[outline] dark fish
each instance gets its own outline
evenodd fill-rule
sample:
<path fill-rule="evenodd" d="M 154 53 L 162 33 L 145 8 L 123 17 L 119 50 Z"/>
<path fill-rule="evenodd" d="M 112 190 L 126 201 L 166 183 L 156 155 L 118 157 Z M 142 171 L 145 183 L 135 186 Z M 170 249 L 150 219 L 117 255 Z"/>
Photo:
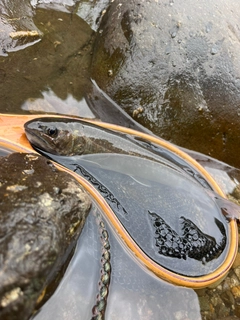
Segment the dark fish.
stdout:
<path fill-rule="evenodd" d="M 139 143 L 132 141 L 131 138 L 126 135 L 106 129 L 91 123 L 77 119 L 63 118 L 49 118 L 40 118 L 29 121 L 24 126 L 27 137 L 31 143 L 33 145 L 50 153 L 65 156 L 81 155 L 85 154 L 102 153 L 116 153 L 150 157 L 154 160 L 159 161 L 159 157 L 154 155 L 154 153 L 149 153 L 143 148 L 138 146 Z"/>

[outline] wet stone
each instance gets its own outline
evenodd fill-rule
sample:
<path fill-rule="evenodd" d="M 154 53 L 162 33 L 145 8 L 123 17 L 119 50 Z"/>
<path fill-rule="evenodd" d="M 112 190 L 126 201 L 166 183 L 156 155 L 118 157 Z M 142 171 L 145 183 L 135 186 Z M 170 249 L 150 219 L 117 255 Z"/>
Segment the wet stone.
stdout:
<path fill-rule="evenodd" d="M 216 0 L 210 2 L 205 0 L 193 1 L 175 1 L 172 6 L 168 0 L 157 1 L 153 0 L 145 1 L 131 0 L 127 1 L 115 0 L 111 4 L 102 19 L 100 25 L 102 32 L 97 34 L 92 62 L 92 77 L 102 89 L 131 116 L 137 106 L 144 109 L 135 119 L 161 137 L 183 147 L 204 153 L 237 167 L 240 166 L 239 157 L 235 157 L 239 152 L 239 125 L 240 85 L 239 78 L 240 64 L 238 59 L 240 46 L 238 25 L 240 16 L 239 4 L 237 0 L 228 1 Z M 108 75 L 108 69 L 112 69 L 112 77 Z"/>
<path fill-rule="evenodd" d="M 0 281 L 0 319 L 8 320 L 21 319 L 28 319 L 35 309 L 38 300 L 45 287 L 50 284 L 70 257 L 91 206 L 91 201 L 87 193 L 75 179 L 65 172 L 58 170 L 50 161 L 43 157 L 35 154 L 14 153 L 6 157 L 0 159 Z"/>

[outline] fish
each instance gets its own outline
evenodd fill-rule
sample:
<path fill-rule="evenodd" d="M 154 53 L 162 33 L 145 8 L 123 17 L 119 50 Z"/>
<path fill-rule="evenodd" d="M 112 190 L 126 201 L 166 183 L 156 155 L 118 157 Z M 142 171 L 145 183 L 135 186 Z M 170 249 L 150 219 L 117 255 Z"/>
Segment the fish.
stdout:
<path fill-rule="evenodd" d="M 78 119 L 45 117 L 43 118 L 39 118 L 26 122 L 24 126 L 26 135 L 30 142 L 36 147 L 42 148 L 49 153 L 58 155 L 67 156 L 81 155 L 99 153 L 116 153 L 143 156 L 149 156 L 142 147 L 138 147 L 138 144 L 125 135 L 111 130 L 101 128 L 101 127 L 86 121 Z M 159 161 L 159 160 L 152 153 L 151 158 Z"/>

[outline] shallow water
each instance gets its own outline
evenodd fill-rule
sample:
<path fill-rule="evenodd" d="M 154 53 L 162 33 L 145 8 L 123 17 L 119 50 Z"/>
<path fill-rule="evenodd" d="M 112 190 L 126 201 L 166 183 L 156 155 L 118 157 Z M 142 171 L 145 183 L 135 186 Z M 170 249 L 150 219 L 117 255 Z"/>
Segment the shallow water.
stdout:
<path fill-rule="evenodd" d="M 60 11 L 43 9 L 38 8 L 32 18 L 35 25 L 43 35 L 38 43 L 29 46 L 17 47 L 18 51 L 12 52 L 0 57 L 0 111 L 4 113 L 28 113 L 37 112 L 64 113 L 86 117 L 92 117 L 93 115 L 88 108 L 84 98 L 91 86 L 88 70 L 91 58 L 91 49 L 94 33 L 87 23 L 77 16 L 70 13 Z"/>

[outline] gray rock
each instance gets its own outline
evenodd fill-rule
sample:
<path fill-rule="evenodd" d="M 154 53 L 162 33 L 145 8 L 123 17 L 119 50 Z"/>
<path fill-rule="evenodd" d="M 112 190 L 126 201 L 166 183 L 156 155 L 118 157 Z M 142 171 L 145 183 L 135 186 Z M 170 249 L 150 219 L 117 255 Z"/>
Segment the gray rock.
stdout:
<path fill-rule="evenodd" d="M 216 0 L 209 2 L 205 0 L 196 1 L 188 0 L 183 2 L 179 0 L 170 1 L 140 0 L 123 1 L 115 0 L 104 15 L 97 36 L 92 64 L 92 77 L 104 91 L 126 111 L 138 121 L 160 136 L 181 146 L 199 151 L 238 167 L 240 166 L 239 159 L 236 155 L 240 150 L 239 138 L 240 132 L 239 125 L 240 107 L 240 61 L 238 57 L 240 48 L 240 32 L 239 25 L 240 13 L 238 0 L 232 1 Z"/>
<path fill-rule="evenodd" d="M 45 157 L 34 154 L 15 153 L 0 159 L 0 283 L 0 319 L 8 320 L 21 319 L 28 319 L 34 310 L 41 293 L 54 279 L 68 259 L 72 251 L 83 226 L 91 205 L 91 201 L 87 193 L 75 179 L 65 172 L 57 170 Z"/>

